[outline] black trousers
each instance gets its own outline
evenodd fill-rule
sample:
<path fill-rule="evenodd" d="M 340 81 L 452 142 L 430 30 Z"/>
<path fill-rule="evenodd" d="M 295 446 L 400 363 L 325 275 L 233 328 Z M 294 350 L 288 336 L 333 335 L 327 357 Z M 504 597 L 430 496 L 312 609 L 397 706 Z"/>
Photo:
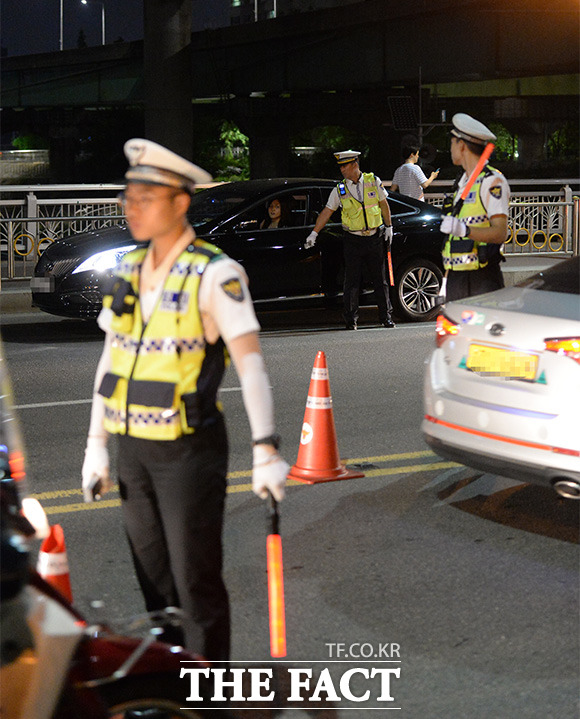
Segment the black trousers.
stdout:
<path fill-rule="evenodd" d="M 495 263 L 488 264 L 485 268 L 469 271 L 449 271 L 447 275 L 446 301 L 460 300 L 464 298 L 481 294 L 500 289 L 504 287 L 504 282 L 502 273 L 499 264 Z"/>
<path fill-rule="evenodd" d="M 345 232 L 343 236 L 344 261 L 345 265 L 344 288 L 344 318 L 347 324 L 353 324 L 358 320 L 359 308 L 359 297 L 363 268 L 366 264 L 369 271 L 373 286 L 379 314 L 379 321 L 384 322 L 392 319 L 392 308 L 389 295 L 389 289 L 386 278 L 384 244 L 379 232 L 372 236 L 360 236 Z"/>
<path fill-rule="evenodd" d="M 216 662 L 229 660 L 230 642 L 230 623 L 228 595 L 222 577 L 222 533 L 226 488 L 228 449 L 224 421 L 221 417 L 215 424 L 173 441 L 156 441 L 119 436 L 119 482 L 125 525 L 137 574 L 147 609 L 152 611 L 171 606 L 180 607 L 184 613 L 183 636 L 179 630 L 168 629 L 164 640 L 174 643 L 184 644 L 186 648 Z"/>

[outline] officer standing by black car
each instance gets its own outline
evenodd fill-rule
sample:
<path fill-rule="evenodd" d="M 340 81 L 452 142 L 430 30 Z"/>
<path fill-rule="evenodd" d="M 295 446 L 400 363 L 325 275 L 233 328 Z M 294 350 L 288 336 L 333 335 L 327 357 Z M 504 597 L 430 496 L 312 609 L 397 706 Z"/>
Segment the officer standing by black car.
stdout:
<path fill-rule="evenodd" d="M 379 315 L 379 321 L 384 327 L 393 328 L 392 309 L 386 277 L 384 244 L 391 245 L 393 233 L 391 215 L 386 192 L 382 186 L 380 179 L 372 173 L 362 173 L 359 166 L 360 152 L 351 150 L 334 153 L 344 179 L 331 191 L 326 206 L 318 216 L 313 230 L 306 239 L 305 248 L 313 247 L 319 233 L 326 225 L 335 211 L 341 206 L 345 270 L 344 285 L 344 316 L 346 329 L 356 330 L 359 310 L 359 296 L 363 265 L 367 265 L 372 279 Z"/>
<path fill-rule="evenodd" d="M 510 188 L 502 173 L 486 164 L 475 181 L 456 216 L 444 215 L 440 228 L 441 232 L 447 235 L 443 249 L 443 265 L 446 272 L 445 300 L 451 301 L 504 288 L 504 282 L 500 266 L 503 259 L 500 248 L 508 237 L 508 223 Z M 463 167 L 464 173 L 459 179 L 450 207 L 444 207 L 444 211 L 450 211 L 459 199 L 487 144 L 496 140 L 496 136 L 484 124 L 464 113 L 458 113 L 452 117 L 451 144 L 452 164 Z"/>
<path fill-rule="evenodd" d="M 275 432 L 271 390 L 258 339 L 259 325 L 255 315 L 244 270 L 216 247 L 197 238 L 186 217 L 195 184 L 212 179 L 205 171 L 156 143 L 136 138 L 124 144 L 129 166 L 123 202 L 129 230 L 140 247 L 125 255 L 115 269 L 114 284 L 104 300 L 98 323 L 107 335 L 96 375 L 90 426 L 82 473 L 85 502 L 111 488 L 107 435 L 118 434 L 118 477 L 124 520 L 138 578 L 149 612 L 175 605 L 183 610 L 183 630 L 164 638 L 218 663 L 229 659 L 230 632 L 228 595 L 222 578 L 222 530 L 225 500 L 228 450 L 224 419 L 216 395 L 230 354 L 236 367 L 253 438 L 253 490 L 261 497 L 283 498 L 288 465 L 277 453 L 279 439 Z"/>

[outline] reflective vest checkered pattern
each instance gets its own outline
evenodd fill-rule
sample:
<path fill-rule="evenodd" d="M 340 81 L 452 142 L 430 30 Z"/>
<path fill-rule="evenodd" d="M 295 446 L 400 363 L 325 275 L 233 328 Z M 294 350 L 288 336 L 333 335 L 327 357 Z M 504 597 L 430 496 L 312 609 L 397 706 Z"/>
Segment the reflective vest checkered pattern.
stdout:
<path fill-rule="evenodd" d="M 146 250 L 142 248 L 126 254 L 118 267 L 111 292 L 104 297 L 103 306 L 113 310 L 110 330 L 112 335 L 111 356 L 111 370 L 104 378 L 99 391 L 105 398 L 105 428 L 107 432 L 157 440 L 173 440 L 184 434 L 190 434 L 219 411 L 215 396 L 226 364 L 225 349 L 221 341 L 207 349 L 198 304 L 199 283 L 207 264 L 223 256 L 219 249 L 207 243 L 196 240 L 179 257 L 168 274 L 158 304 L 147 324 L 143 325 L 138 298 L 140 273 Z M 198 392 L 198 384 L 205 389 Z"/>

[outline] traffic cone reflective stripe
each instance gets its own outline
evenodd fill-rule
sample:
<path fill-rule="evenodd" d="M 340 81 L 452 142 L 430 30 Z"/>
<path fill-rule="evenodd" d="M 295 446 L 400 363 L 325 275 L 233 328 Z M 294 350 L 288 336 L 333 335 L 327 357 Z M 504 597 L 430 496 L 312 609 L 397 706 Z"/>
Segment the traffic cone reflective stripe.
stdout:
<path fill-rule="evenodd" d="M 352 471 L 346 468 L 340 461 L 333 415 L 333 405 L 330 391 L 329 376 L 324 352 L 318 351 L 312 372 L 301 434 L 297 463 L 291 468 L 288 478 L 311 484 L 360 477 L 364 477 L 364 473 Z"/>
<path fill-rule="evenodd" d="M 72 594 L 70 580 L 69 569 L 63 530 L 61 525 L 55 525 L 50 528 L 50 533 L 42 543 L 38 557 L 37 566 L 37 570 L 41 577 L 55 588 L 72 603 Z"/>

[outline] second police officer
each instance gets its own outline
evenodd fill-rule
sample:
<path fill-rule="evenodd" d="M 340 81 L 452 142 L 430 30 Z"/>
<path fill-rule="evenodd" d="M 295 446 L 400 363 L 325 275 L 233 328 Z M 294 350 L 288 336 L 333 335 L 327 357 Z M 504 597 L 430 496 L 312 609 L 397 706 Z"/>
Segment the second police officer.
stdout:
<path fill-rule="evenodd" d="M 486 164 L 476 179 L 460 209 L 457 217 L 445 215 L 440 227 L 441 232 L 447 235 L 443 249 L 443 265 L 446 272 L 446 282 L 445 299 L 450 301 L 488 292 L 505 287 L 500 265 L 503 258 L 499 247 L 507 240 L 510 188 L 502 173 Z M 464 113 L 453 115 L 450 148 L 453 165 L 462 167 L 464 171 L 457 184 L 453 198 L 453 207 L 459 198 L 488 142 L 494 142 L 497 138 L 484 124 Z"/>
<path fill-rule="evenodd" d="M 306 237 L 305 248 L 313 247 L 319 234 L 339 207 L 341 211 L 345 271 L 344 284 L 344 316 L 346 328 L 356 331 L 359 311 L 359 296 L 363 265 L 367 265 L 373 284 L 381 325 L 390 328 L 395 327 L 392 317 L 392 309 L 386 277 L 384 243 L 391 244 L 393 232 L 391 215 L 386 192 L 377 176 L 372 173 L 361 173 L 359 161 L 360 152 L 349 150 L 335 153 L 335 157 L 344 179 L 331 191 L 325 207 L 317 218 L 313 231 Z M 384 224 L 383 231 L 378 230 Z"/>

